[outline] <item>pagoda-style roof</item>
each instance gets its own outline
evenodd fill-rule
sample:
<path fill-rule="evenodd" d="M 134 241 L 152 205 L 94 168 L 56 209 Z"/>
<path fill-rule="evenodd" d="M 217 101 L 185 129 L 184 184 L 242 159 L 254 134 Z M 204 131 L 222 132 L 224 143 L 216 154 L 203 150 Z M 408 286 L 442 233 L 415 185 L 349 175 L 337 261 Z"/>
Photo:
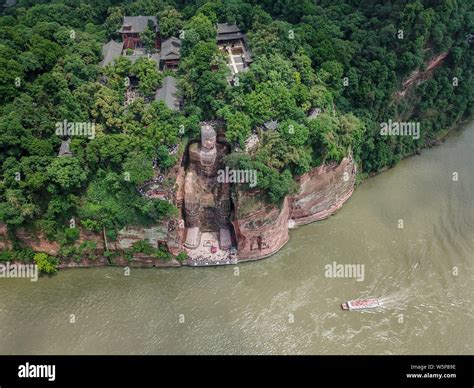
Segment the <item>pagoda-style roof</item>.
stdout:
<path fill-rule="evenodd" d="M 230 41 L 244 39 L 244 35 L 241 32 L 239 28 L 236 24 L 222 23 L 218 23 L 217 26 L 217 40 L 218 42 L 225 41 Z"/>
<path fill-rule="evenodd" d="M 240 32 L 240 31 L 239 27 L 235 24 L 223 23 L 218 23 L 217 26 L 217 30 L 218 34 L 235 33 Z"/>
<path fill-rule="evenodd" d="M 124 16 L 123 23 L 121 29 L 117 32 L 124 33 L 143 33 L 148 25 L 149 20 L 154 24 L 155 31 L 158 31 L 158 24 L 156 16 Z"/>
<path fill-rule="evenodd" d="M 181 40 L 175 37 L 172 37 L 168 39 L 163 41 L 161 46 L 160 59 L 163 60 L 173 60 L 180 59 Z"/>

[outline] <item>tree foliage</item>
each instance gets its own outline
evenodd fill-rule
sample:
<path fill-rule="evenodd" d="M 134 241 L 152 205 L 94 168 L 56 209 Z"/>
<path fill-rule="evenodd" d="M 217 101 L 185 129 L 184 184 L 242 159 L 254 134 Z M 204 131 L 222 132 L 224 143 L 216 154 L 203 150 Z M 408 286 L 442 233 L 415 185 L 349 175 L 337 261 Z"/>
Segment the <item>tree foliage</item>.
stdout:
<path fill-rule="evenodd" d="M 177 144 L 183 147 L 190 137 L 196 137 L 201 119 L 224 119 L 226 139 L 243 149 L 251 133 L 259 137 L 259 143 L 251 153 L 238 153 L 227 158 L 230 166 L 258 170 L 258 189 L 267 200 L 276 203 L 294 190 L 294 177 L 324 163 L 339 162 L 351 152 L 364 172 L 377 171 L 416 151 L 443 131 L 473 113 L 473 63 L 472 38 L 474 14 L 469 0 L 364 2 L 355 7 L 352 1 L 321 2 L 274 0 L 170 1 L 166 0 L 110 1 L 72 1 L 36 2 L 23 0 L 0 16 L 0 220 L 13 228 L 37 222 L 50 237 L 62 231 L 70 217 L 78 217 L 85 228 L 96 232 L 103 228 L 112 233 L 127 224 L 151 224 L 177 212 L 167 201 L 151 201 L 140 195 L 136 187 L 153 176 L 152 166 L 168 172 L 177 162 L 179 157 L 168 151 Z M 120 39 L 117 33 L 124 15 L 153 15 L 158 17 L 162 38 L 180 35 L 182 39 L 181 62 L 177 74 L 180 96 L 184 101 L 184 112 L 175 112 L 153 99 L 162 77 L 151 59 L 140 59 L 133 63 L 126 57 L 120 57 L 105 69 L 100 69 L 101 46 L 111 38 Z M 237 74 L 238 82 L 230 85 L 226 55 L 220 52 L 216 43 L 216 23 L 236 23 L 247 36 L 254 60 L 249 70 Z M 56 124 L 64 121 L 94 123 L 94 137 L 73 137 L 70 144 L 73 157 L 57 157 L 63 139 L 55 133 Z M 390 120 L 421 122 L 421 138 L 380 136 L 380 123 Z M 125 106 L 125 93 L 130 79 L 136 81 L 140 96 Z M 431 60 L 444 52 L 448 56 L 434 70 L 426 71 Z M 153 50 L 154 40 L 150 29 L 142 36 L 149 51 Z M 406 89 L 403 83 L 416 74 L 422 76 Z M 277 123 L 276 129 L 266 129 L 269 122 Z"/>

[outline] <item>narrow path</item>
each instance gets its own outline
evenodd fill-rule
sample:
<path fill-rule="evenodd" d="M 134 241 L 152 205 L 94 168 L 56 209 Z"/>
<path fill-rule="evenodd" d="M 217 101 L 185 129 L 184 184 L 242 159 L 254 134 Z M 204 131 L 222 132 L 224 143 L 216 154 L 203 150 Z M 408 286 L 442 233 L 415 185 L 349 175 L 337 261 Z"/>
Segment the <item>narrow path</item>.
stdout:
<path fill-rule="evenodd" d="M 234 56 L 231 51 L 229 47 L 227 50 L 228 52 L 231 64 L 231 65 L 233 69 L 234 74 L 236 74 L 238 73 L 238 69 L 234 59 Z"/>

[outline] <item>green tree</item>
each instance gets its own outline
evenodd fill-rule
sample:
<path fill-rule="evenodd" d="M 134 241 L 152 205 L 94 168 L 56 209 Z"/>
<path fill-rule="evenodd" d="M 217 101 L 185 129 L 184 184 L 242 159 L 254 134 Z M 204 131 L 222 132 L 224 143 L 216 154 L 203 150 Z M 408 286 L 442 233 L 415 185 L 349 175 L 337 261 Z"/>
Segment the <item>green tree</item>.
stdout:
<path fill-rule="evenodd" d="M 189 21 L 185 23 L 184 28 L 184 36 L 182 42 L 182 54 L 186 54 L 197 42 L 202 41 L 211 41 L 215 40 L 216 35 L 217 31 L 215 26 L 212 22 L 208 17 L 201 13 L 192 17 Z"/>
<path fill-rule="evenodd" d="M 182 30 L 184 26 L 184 22 L 181 13 L 173 7 L 168 7 L 159 13 L 158 17 L 160 24 L 160 33 L 163 39 L 168 38 L 172 36 L 176 36 L 178 32 Z"/>
<path fill-rule="evenodd" d="M 229 86 L 227 82 L 226 77 L 229 71 L 225 63 L 223 56 L 217 48 L 215 41 L 210 41 L 206 42 L 200 41 L 192 49 L 182 60 L 180 66 L 180 73 L 182 76 L 180 82 L 180 88 L 182 93 L 186 100 L 198 106 L 209 117 L 214 116 L 217 111 L 224 106 L 225 99 Z"/>
<path fill-rule="evenodd" d="M 133 65 L 131 71 L 136 74 L 139 80 L 139 90 L 147 96 L 151 96 L 154 95 L 161 81 L 162 76 L 158 71 L 156 66 L 156 62 L 150 59 L 146 58 L 139 58 Z"/>
<path fill-rule="evenodd" d="M 140 38 L 143 44 L 143 45 L 148 53 L 151 53 L 155 51 L 155 45 L 156 35 L 155 33 L 150 26 L 149 24 L 141 34 L 140 33 Z"/>
<path fill-rule="evenodd" d="M 47 169 L 47 173 L 52 182 L 57 185 L 61 189 L 67 191 L 80 188 L 87 178 L 87 172 L 84 167 L 78 159 L 74 157 L 63 157 L 52 160 L 53 161 Z"/>
<path fill-rule="evenodd" d="M 230 141 L 239 143 L 240 147 L 244 149 L 244 144 L 246 139 L 250 136 L 251 132 L 251 121 L 249 117 L 244 113 L 239 111 L 234 111 L 228 106 L 226 106 L 217 112 L 218 115 L 226 120 L 226 138 Z"/>
<path fill-rule="evenodd" d="M 153 177 L 153 172 L 152 163 L 150 159 L 145 154 L 131 153 L 128 157 L 125 163 L 123 164 L 124 176 L 130 177 L 130 181 L 136 184 L 141 184 Z"/>

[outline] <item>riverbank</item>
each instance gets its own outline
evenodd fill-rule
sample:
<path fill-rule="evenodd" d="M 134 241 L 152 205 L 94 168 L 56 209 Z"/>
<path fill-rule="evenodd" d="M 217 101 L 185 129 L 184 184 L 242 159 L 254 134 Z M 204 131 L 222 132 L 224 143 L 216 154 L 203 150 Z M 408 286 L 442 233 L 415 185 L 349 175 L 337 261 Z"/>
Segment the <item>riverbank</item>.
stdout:
<path fill-rule="evenodd" d="M 469 123 L 469 119 L 464 119 L 451 126 L 445 130 L 440 132 L 436 137 L 436 138 L 431 140 L 420 149 L 417 150 L 412 153 L 405 156 L 402 160 L 405 160 L 412 157 L 421 155 L 423 150 L 428 149 L 442 145 L 450 135 L 459 130 L 463 130 L 461 128 Z M 356 181 L 356 187 L 369 178 L 374 177 L 387 171 L 397 166 L 398 162 L 395 166 L 387 166 L 383 168 L 376 172 L 366 173 L 361 172 L 357 174 Z"/>
<path fill-rule="evenodd" d="M 336 213 L 352 195 L 356 187 L 369 177 L 373 177 L 391 169 L 387 167 L 375 174 L 360 174 L 352 163 L 352 158 L 346 158 L 337 166 L 321 166 L 302 176 L 297 179 L 299 187 L 298 193 L 286 199 L 281 207 L 266 207 L 258 206 L 258 211 L 251 211 L 233 223 L 237 233 L 237 243 L 239 248 L 237 256 L 231 260 L 206 263 L 206 266 L 224 265 L 234 265 L 238 263 L 265 259 L 275 254 L 283 248 L 290 240 L 289 229 L 325 219 Z M 144 268 L 173 268 L 185 266 L 196 267 L 196 259 L 190 262 L 186 259 L 176 260 L 177 255 L 172 255 L 166 260 L 161 260 L 152 255 L 141 253 L 135 253 L 132 257 L 126 255 L 121 251 L 117 242 L 113 244 L 114 248 L 113 255 L 104 255 L 106 244 L 100 240 L 101 236 L 92 236 L 87 233 L 81 238 L 81 242 L 92 240 L 99 246 L 93 259 L 86 257 L 71 259 L 61 259 L 58 269 L 82 268 L 110 266 Z M 56 243 L 49 243 L 41 236 L 32 237 L 23 231 L 21 236 L 35 252 L 45 252 L 52 255 L 60 249 Z M 427 144 L 425 148 L 430 148 L 441 144 L 455 131 L 461 128 L 467 122 L 463 122 L 458 125 L 454 125 L 439 134 L 435 140 Z M 127 239 L 133 235 L 135 239 L 145 238 L 148 232 L 132 228 L 127 231 Z M 9 244 L 4 239 L 8 234 L 5 227 L 1 227 L 0 233 L 3 237 L 3 248 Z M 344 187 L 337 187 L 334 182 L 345 183 Z M 255 219 L 262 221 L 255 228 Z M 417 152 L 404 159 L 420 154 Z"/>

